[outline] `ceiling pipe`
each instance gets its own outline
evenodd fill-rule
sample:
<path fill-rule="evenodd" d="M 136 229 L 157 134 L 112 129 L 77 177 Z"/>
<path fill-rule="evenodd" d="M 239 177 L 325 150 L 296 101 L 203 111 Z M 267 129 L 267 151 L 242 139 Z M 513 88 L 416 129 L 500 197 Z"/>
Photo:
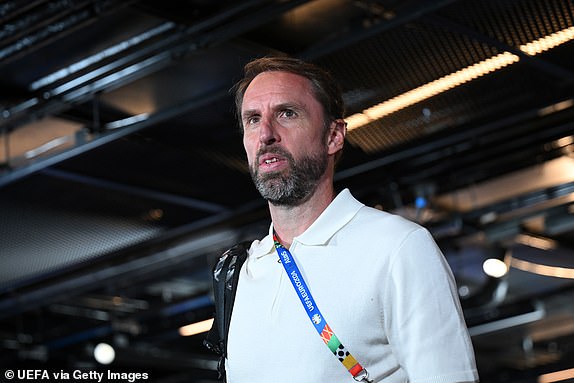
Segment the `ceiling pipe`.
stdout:
<path fill-rule="evenodd" d="M 233 7 L 204 21 L 182 29 L 175 33 L 168 34 L 162 39 L 143 47 L 137 51 L 128 55 L 116 54 L 117 59 L 78 77 L 73 76 L 63 84 L 53 89 L 42 90 L 43 97 L 33 97 L 21 103 L 0 111 L 0 127 L 8 125 L 12 131 L 39 115 L 54 114 L 70 108 L 71 104 L 85 101 L 96 93 L 111 87 L 117 87 L 164 68 L 175 60 L 181 59 L 185 54 L 205 48 L 209 45 L 222 42 L 241 34 L 292 8 L 309 0 L 293 0 L 265 6 L 269 1 L 253 0 L 249 2 L 241 2 Z M 81 60 L 77 65 L 85 65 Z"/>
<path fill-rule="evenodd" d="M 4 45 L 0 51 L 0 61 L 4 64 L 10 62 L 59 38 L 97 19 L 102 13 L 106 13 L 128 6 L 136 0 L 129 1 L 94 1 L 87 4 L 84 0 L 70 6 L 69 1 L 53 1 L 48 4 L 32 9 L 33 11 L 12 22 L 12 28 L 6 29 L 4 34 L 0 33 L 0 38 L 5 44 L 11 40 L 12 44 Z"/>
<path fill-rule="evenodd" d="M 59 113 L 70 108 L 72 104 L 86 101 L 95 94 L 111 87 L 117 87 L 165 67 L 173 60 L 181 55 L 231 38 L 245 32 L 290 9 L 309 0 L 293 0 L 260 7 L 269 1 L 256 0 L 246 3 L 241 3 L 230 10 L 189 28 L 178 34 L 171 35 L 130 55 L 121 57 L 103 67 L 97 68 L 83 76 L 71 79 L 66 83 L 51 90 L 47 89 L 43 91 L 46 98 L 34 97 L 10 108 L 0 111 L 0 127 L 7 131 L 13 130 L 39 116 Z M 13 170 L 8 165 L 5 174 L 0 174 L 0 187 L 82 153 L 160 122 L 196 108 L 208 102 L 216 100 L 228 95 L 228 89 L 222 89 L 209 95 L 157 113 L 122 129 L 96 137 L 93 141 L 80 144 L 67 151 Z M 66 90 L 51 98 L 50 92 L 57 89 Z M 245 12 L 247 8 L 260 5 L 254 12 Z M 228 20 L 242 13 L 248 14 L 238 19 Z M 200 32 L 209 36 L 194 36 Z M 160 53 L 144 58 L 152 52 Z"/>

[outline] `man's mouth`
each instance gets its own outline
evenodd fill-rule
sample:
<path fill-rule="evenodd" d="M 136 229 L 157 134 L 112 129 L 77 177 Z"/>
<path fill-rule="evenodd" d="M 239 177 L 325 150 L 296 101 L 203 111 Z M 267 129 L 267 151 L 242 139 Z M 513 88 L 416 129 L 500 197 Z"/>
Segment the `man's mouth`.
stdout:
<path fill-rule="evenodd" d="M 280 151 L 274 152 L 269 151 L 265 153 L 260 153 L 257 157 L 257 166 L 263 171 L 281 171 L 290 164 L 289 157 L 288 153 L 284 153 Z"/>

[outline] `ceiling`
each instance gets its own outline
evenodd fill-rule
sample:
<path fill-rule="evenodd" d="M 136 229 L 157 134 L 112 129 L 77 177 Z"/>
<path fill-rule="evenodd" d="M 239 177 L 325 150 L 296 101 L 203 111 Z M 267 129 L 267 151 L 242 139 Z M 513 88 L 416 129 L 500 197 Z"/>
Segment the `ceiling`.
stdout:
<path fill-rule="evenodd" d="M 574 37 L 574 4 L 568 0 L 409 0 L 222 1 L 8 0 L 0 4 L 0 348 L 0 367 L 69 368 L 101 369 L 90 354 L 98 342 L 108 342 L 117 349 L 112 371 L 149 372 L 154 382 L 215 382 L 215 357 L 201 345 L 203 336 L 180 337 L 178 327 L 213 316 L 209 271 L 218 254 L 236 242 L 266 234 L 270 222 L 266 208 L 251 183 L 228 89 L 240 78 L 242 66 L 252 58 L 268 55 L 289 55 L 312 61 L 329 70 L 342 86 L 348 115 L 366 114 L 376 105 L 390 106 L 414 94 L 415 101 L 369 119 L 363 127 L 352 125 L 335 179 L 338 190 L 347 187 L 364 203 L 400 214 L 427 226 L 440 244 L 455 275 L 483 382 L 537 382 L 540 375 L 574 366 L 574 282 L 571 278 L 574 266 L 574 42 L 554 46 L 548 38 L 541 52 L 525 51 L 529 44 L 550 36 Z M 430 84 L 437 85 L 503 53 L 514 59 L 482 76 L 472 75 L 460 84 L 426 94 Z M 484 276 L 481 263 L 490 256 L 502 257 L 512 268 L 500 280 Z M 532 271 L 562 273 L 558 276 L 542 276 Z"/>

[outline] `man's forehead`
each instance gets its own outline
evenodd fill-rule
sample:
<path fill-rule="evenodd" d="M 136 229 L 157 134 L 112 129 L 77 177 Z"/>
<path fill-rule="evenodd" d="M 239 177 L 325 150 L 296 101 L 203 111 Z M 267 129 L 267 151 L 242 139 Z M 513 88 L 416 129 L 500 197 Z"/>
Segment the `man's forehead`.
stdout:
<path fill-rule="evenodd" d="M 268 71 L 259 74 L 252 80 L 246 90 L 246 94 L 254 89 L 259 89 L 263 87 L 267 88 L 280 90 L 284 88 L 285 90 L 300 88 L 306 90 L 310 90 L 312 86 L 311 81 L 305 77 L 294 73 L 282 71 Z"/>
<path fill-rule="evenodd" d="M 251 82 L 247 88 L 244 95 L 242 109 L 251 108 L 245 104 L 250 104 L 250 101 L 257 101 L 261 99 L 268 101 L 274 101 L 278 104 L 291 104 L 296 103 L 300 99 L 310 96 L 314 98 L 311 81 L 305 77 L 293 73 L 280 71 L 271 71 L 269 72 L 264 72 L 256 76 Z"/>

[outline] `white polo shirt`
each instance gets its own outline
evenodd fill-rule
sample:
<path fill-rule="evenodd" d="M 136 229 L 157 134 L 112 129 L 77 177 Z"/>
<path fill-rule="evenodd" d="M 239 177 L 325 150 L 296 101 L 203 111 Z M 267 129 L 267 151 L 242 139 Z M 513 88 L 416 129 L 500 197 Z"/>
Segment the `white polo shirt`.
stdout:
<path fill-rule="evenodd" d="M 324 318 L 342 343 L 367 370 L 374 381 L 392 383 L 417 382 L 440 383 L 473 382 L 478 380 L 473 351 L 458 299 L 454 279 L 445 259 L 427 230 L 403 218 L 364 206 L 345 189 L 303 234 L 293 239 L 290 250 Z M 278 258 L 272 241 L 272 225 L 268 236 L 252 244 L 247 261 L 241 271 L 229 332 L 227 368 L 228 383 L 333 383 L 354 382 L 351 375 L 327 347 L 313 326 Z"/>

